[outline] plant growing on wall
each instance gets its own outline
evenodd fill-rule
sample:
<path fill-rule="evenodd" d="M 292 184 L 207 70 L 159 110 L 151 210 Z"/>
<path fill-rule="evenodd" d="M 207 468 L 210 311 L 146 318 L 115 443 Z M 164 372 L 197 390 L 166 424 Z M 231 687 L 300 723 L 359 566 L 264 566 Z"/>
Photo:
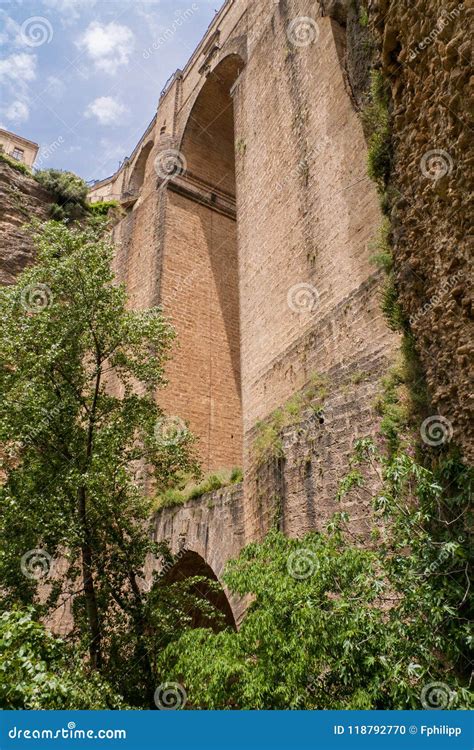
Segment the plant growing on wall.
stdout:
<path fill-rule="evenodd" d="M 39 582 L 50 586 L 49 597 L 38 610 L 44 613 L 54 611 L 60 592 L 73 596 L 76 628 L 93 668 L 105 674 L 115 660 L 133 658 L 140 666 L 136 679 L 149 698 L 153 687 L 152 668 L 146 637 L 146 599 L 141 586 L 146 554 L 159 555 L 161 550 L 147 534 L 152 505 L 144 486 L 145 467 L 150 483 L 166 486 L 178 472 L 197 472 L 192 450 L 193 439 L 183 422 L 173 428 L 156 403 L 156 390 L 164 385 L 164 366 L 173 333 L 158 309 L 128 311 L 124 288 L 114 283 L 110 265 L 112 248 L 96 226 L 70 229 L 61 223 L 48 222 L 36 234 L 37 264 L 20 275 L 16 284 L 0 291 L 0 315 L 2 322 L 0 345 L 2 401 L 0 407 L 1 469 L 6 478 L 0 490 L 0 572 L 3 606 L 33 601 Z M 131 634 L 121 652 L 113 649 L 119 633 Z M 64 570 L 52 562 L 61 557 Z"/>
<path fill-rule="evenodd" d="M 71 172 L 54 169 L 39 170 L 35 175 L 35 179 L 52 194 L 55 200 L 51 210 L 51 217 L 56 220 L 60 220 L 66 218 L 75 219 L 79 218 L 85 214 L 87 210 L 87 201 L 88 188 L 86 182 L 75 174 Z"/>
<path fill-rule="evenodd" d="M 391 459 L 379 452 L 371 440 L 361 440 L 356 447 L 355 464 L 369 463 L 381 475 L 384 487 L 374 500 L 374 528 L 380 537 L 389 526 L 385 541 L 372 548 L 349 543 L 345 528 L 348 516 L 337 514 L 324 534 L 312 533 L 299 540 L 289 539 L 274 529 L 261 544 L 249 545 L 227 569 L 225 580 L 231 592 L 252 596 L 253 602 L 239 632 L 200 630 L 189 631 L 166 649 L 161 658 L 162 671 L 183 684 L 193 707 L 205 709 L 376 709 L 467 708 L 470 704 L 469 679 L 470 620 L 466 501 L 469 495 L 470 471 L 451 456 L 434 470 L 425 469 L 404 451 Z M 367 492 L 361 472 L 353 470 L 341 488 L 341 495 L 351 490 Z"/>

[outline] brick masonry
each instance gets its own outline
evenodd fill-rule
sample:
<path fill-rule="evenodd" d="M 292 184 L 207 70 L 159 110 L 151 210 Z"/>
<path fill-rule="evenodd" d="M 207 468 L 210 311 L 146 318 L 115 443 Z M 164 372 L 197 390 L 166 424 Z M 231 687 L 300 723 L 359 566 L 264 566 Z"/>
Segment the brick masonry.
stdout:
<path fill-rule="evenodd" d="M 369 261 L 369 244 L 381 220 L 375 189 L 366 174 L 366 146 L 359 116 L 352 102 L 343 65 L 346 40 L 344 28 L 334 18 L 324 17 L 318 1 L 238 1 L 226 3 L 183 71 L 179 71 L 161 99 L 156 118 L 109 190 L 139 190 L 115 232 L 117 276 L 126 281 L 134 307 L 160 303 L 177 330 L 177 347 L 168 368 L 169 388 L 160 398 L 167 412 L 185 418 L 199 438 L 204 471 L 243 464 L 245 477 L 243 490 L 234 501 L 238 510 L 238 531 L 228 512 L 224 523 L 206 510 L 206 499 L 156 517 L 156 535 L 177 542 L 176 529 L 186 527 L 187 546 L 195 544 L 217 574 L 245 542 L 262 536 L 278 511 L 281 528 L 295 536 L 322 525 L 336 509 L 337 484 L 347 470 L 354 439 L 378 429 L 373 406 L 378 380 L 398 346 L 398 338 L 388 330 L 381 316 L 378 295 L 379 279 Z M 285 430 L 285 459 L 257 465 L 252 451 L 257 425 L 308 383 L 315 372 L 330 380 L 323 421 L 304 414 L 301 425 Z M 310 44 L 298 47 L 289 31 L 299 18 L 310 18 Z M 179 152 L 178 172 L 167 177 L 160 168 L 162 155 L 171 148 Z M 363 526 L 363 510 L 350 507 L 356 526 Z M 356 385 L 350 381 L 355 372 L 362 378 Z"/>

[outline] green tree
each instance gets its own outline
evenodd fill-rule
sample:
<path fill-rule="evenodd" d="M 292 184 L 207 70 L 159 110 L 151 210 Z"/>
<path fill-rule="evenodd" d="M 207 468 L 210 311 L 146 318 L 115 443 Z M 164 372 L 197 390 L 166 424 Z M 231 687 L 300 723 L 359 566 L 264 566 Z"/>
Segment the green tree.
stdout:
<path fill-rule="evenodd" d="M 453 457 L 446 457 L 431 471 L 403 452 L 390 458 L 379 452 L 370 439 L 358 442 L 352 470 L 341 486 L 341 494 L 366 491 L 362 467 L 368 464 L 379 474 L 384 488 L 374 499 L 374 542 L 369 549 L 367 537 L 350 542 L 345 514 L 337 514 L 324 534 L 312 533 L 297 541 L 273 530 L 261 544 L 250 544 L 226 570 L 225 582 L 232 593 L 251 596 L 252 603 L 239 632 L 214 633 L 205 629 L 189 631 L 170 644 L 160 656 L 162 672 L 185 687 L 190 704 L 203 709 L 372 709 L 467 708 L 470 704 L 468 655 L 473 642 L 470 630 L 469 587 L 468 501 L 471 471 Z M 377 538 L 385 531 L 386 542 Z"/>
<path fill-rule="evenodd" d="M 32 609 L 16 610 L 0 615 L 0 706 L 2 710 L 23 709 L 52 709 L 61 710 L 114 709 L 127 708 L 114 690 L 95 673 L 88 671 L 86 667 L 63 641 L 55 637 L 35 620 L 35 614 Z"/>
<path fill-rule="evenodd" d="M 0 490 L 0 575 L 4 605 L 32 602 L 43 567 L 49 568 L 51 561 L 60 558 L 65 569 L 55 566 L 43 583 L 49 583 L 50 593 L 41 611 L 50 612 L 67 590 L 73 599 L 76 629 L 89 652 L 91 666 L 105 673 L 110 666 L 111 644 L 118 630 L 130 633 L 131 652 L 125 654 L 139 664 L 143 688 L 151 704 L 153 684 L 152 669 L 147 643 L 147 605 L 143 589 L 144 567 L 147 556 L 158 556 L 163 550 L 152 541 L 148 530 L 151 513 L 150 488 L 165 490 L 180 472 L 199 472 L 192 454 L 193 438 L 181 420 L 167 420 L 156 402 L 156 390 L 165 384 L 164 367 L 174 333 L 157 308 L 130 312 L 123 287 L 115 284 L 110 267 L 112 248 L 96 226 L 69 229 L 63 224 L 49 221 L 36 235 L 38 253 L 37 264 L 22 273 L 16 284 L 0 291 L 0 345 L 2 401 L 0 407 L 0 437 L 2 469 L 7 478 Z"/>

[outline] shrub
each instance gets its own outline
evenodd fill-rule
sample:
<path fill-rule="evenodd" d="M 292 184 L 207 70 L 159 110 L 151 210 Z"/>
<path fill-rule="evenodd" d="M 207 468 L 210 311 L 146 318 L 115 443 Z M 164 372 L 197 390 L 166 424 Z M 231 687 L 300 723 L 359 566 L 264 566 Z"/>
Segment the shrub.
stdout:
<path fill-rule="evenodd" d="M 35 620 L 35 611 L 31 609 L 15 609 L 0 616 L 0 708 L 4 710 L 19 709 L 63 709 L 112 709 L 125 708 L 124 704 L 108 684 L 86 670 L 84 663 L 79 661 L 62 640 L 53 636 L 42 624 Z"/>
<path fill-rule="evenodd" d="M 72 172 L 64 171 L 52 169 L 38 171 L 34 178 L 49 191 L 54 196 L 55 200 L 52 210 L 52 217 L 58 220 L 65 218 L 79 218 L 85 214 L 87 209 L 87 205 L 86 201 L 88 192 L 88 188 L 86 182 Z"/>
<path fill-rule="evenodd" d="M 196 483 L 188 477 L 184 477 L 177 487 L 169 488 L 158 495 L 157 500 L 156 509 L 179 506 L 213 491 L 241 482 L 243 479 L 243 474 L 241 469 L 237 467 L 230 470 L 224 470 L 212 474 L 206 477 L 200 482 Z"/>
<path fill-rule="evenodd" d="M 120 204 L 114 200 L 109 201 L 100 201 L 93 203 L 88 204 L 88 210 L 92 215 L 97 216 L 107 216 L 111 209 L 116 209 L 120 208 Z"/>
<path fill-rule="evenodd" d="M 368 174 L 377 184 L 382 193 L 388 181 L 391 167 L 391 150 L 390 121 L 387 91 L 385 81 L 381 72 L 374 69 L 371 73 L 370 100 L 362 114 L 363 123 L 368 137 Z"/>

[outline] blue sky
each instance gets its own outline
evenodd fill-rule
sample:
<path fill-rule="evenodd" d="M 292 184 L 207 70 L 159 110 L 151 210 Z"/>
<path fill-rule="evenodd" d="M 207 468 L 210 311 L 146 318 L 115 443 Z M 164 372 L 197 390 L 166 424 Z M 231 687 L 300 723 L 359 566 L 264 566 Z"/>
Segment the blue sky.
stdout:
<path fill-rule="evenodd" d="M 104 178 L 114 172 L 123 158 L 130 154 L 155 112 L 160 93 L 166 81 L 177 68 L 182 68 L 222 4 L 221 0 L 0 0 L 0 126 L 41 144 L 39 164 L 42 168 L 52 167 L 72 170 L 87 180 Z"/>

